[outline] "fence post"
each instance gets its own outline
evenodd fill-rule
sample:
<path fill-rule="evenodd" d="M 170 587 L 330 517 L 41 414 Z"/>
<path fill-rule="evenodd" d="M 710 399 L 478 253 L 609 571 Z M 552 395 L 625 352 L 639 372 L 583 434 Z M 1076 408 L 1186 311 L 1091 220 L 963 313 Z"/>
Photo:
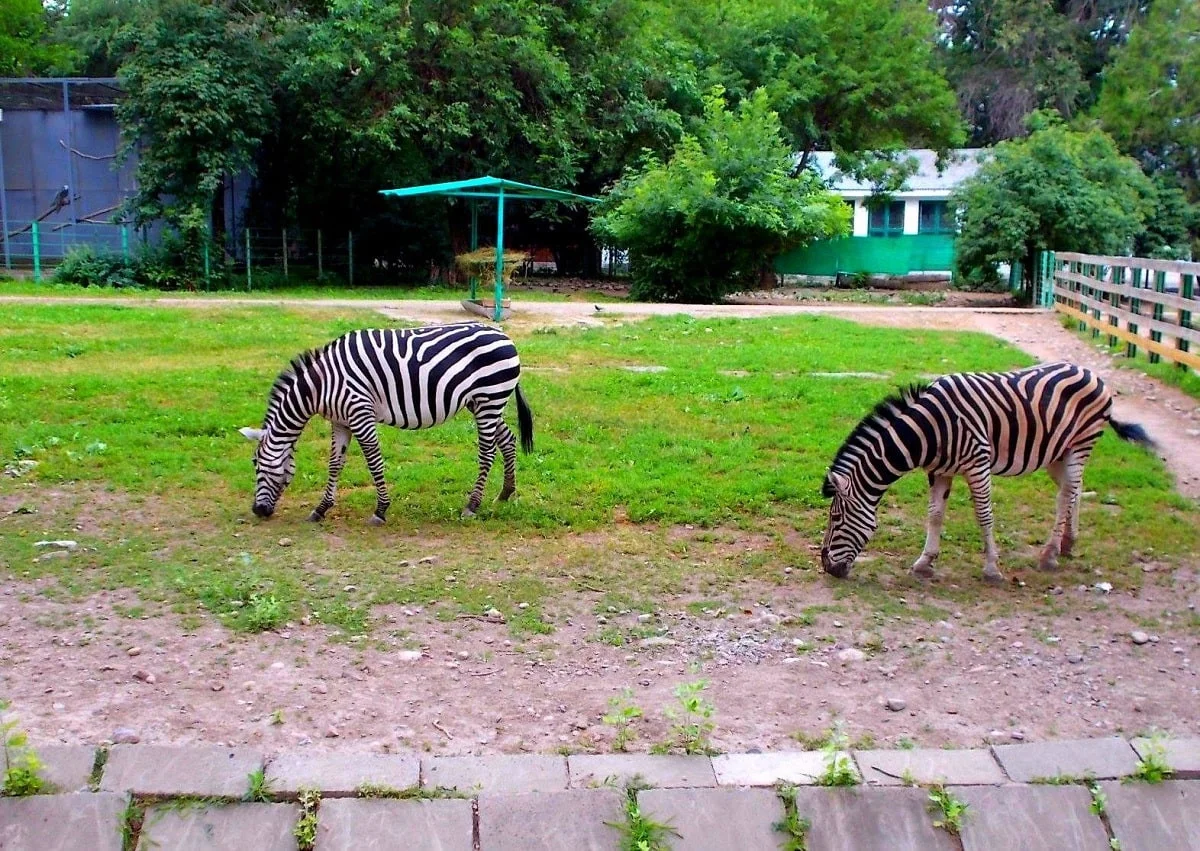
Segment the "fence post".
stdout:
<path fill-rule="evenodd" d="M 124 261 L 128 262 L 130 258 L 129 253 L 128 226 L 122 223 L 120 230 L 121 238 L 122 256 Z"/>
<path fill-rule="evenodd" d="M 286 281 L 289 277 L 288 268 L 288 255 L 287 230 L 285 226 L 282 230 L 282 239 L 283 267 L 284 275 Z"/>
<path fill-rule="evenodd" d="M 1109 292 L 1105 300 L 1110 306 L 1112 311 L 1108 318 L 1108 324 L 1119 328 L 1120 319 L 1116 311 L 1120 310 L 1120 295 L 1116 292 Z M 1124 280 L 1124 267 L 1113 266 L 1110 277 L 1110 283 L 1117 287 L 1123 286 Z M 1117 345 L 1118 339 L 1115 335 L 1109 334 L 1107 338 L 1108 347 L 1112 348 Z"/>
<path fill-rule="evenodd" d="M 1154 273 L 1155 277 L 1154 289 L 1156 293 L 1163 293 L 1165 290 L 1165 272 L 1158 271 Z M 1152 311 L 1152 316 L 1154 320 L 1162 322 L 1163 318 L 1163 308 L 1162 304 L 1156 301 Z M 1151 339 L 1155 342 L 1161 342 L 1162 338 L 1162 332 L 1152 329 L 1150 333 Z M 1151 363 L 1160 363 L 1161 357 L 1157 352 L 1149 352 L 1149 359 Z"/>
<path fill-rule="evenodd" d="M 1041 255 L 1041 277 L 1040 306 L 1047 308 L 1054 308 L 1054 293 L 1055 284 L 1054 273 L 1055 267 L 1053 251 L 1043 251 Z"/>
<path fill-rule="evenodd" d="M 318 281 L 323 277 L 323 258 L 322 237 L 322 233 L 319 228 L 317 231 L 317 249 L 318 271 Z"/>
<path fill-rule="evenodd" d="M 350 286 L 353 286 L 354 282 L 354 268 L 353 245 L 353 235 L 352 231 L 348 231 L 348 281 Z"/>
<path fill-rule="evenodd" d="M 33 271 L 35 284 L 41 281 L 41 269 L 39 223 L 35 221 L 31 223 L 31 233 L 33 260 Z"/>
<path fill-rule="evenodd" d="M 203 248 L 204 272 L 205 288 L 206 292 L 210 290 L 210 240 L 205 242 Z"/>
<path fill-rule="evenodd" d="M 1181 274 L 1180 291 L 1182 298 L 1190 300 L 1194 298 L 1195 275 L 1190 274 Z M 1192 316 L 1192 311 L 1179 309 L 1178 314 L 1178 321 L 1181 328 L 1193 329 Z M 1190 342 L 1182 337 L 1176 337 L 1176 347 L 1181 351 L 1190 351 Z M 1187 369 L 1187 365 L 1181 362 L 1176 362 L 1176 368 Z"/>
<path fill-rule="evenodd" d="M 1142 287 L 1142 269 L 1134 266 L 1131 270 L 1131 278 L 1130 282 L 1133 292 L 1130 299 L 1130 310 L 1135 316 L 1140 315 L 1140 307 L 1141 301 L 1136 296 L 1136 291 Z M 1132 342 L 1127 342 L 1126 349 L 1126 356 L 1130 358 L 1136 358 L 1138 349 L 1136 344 Z M 1130 333 L 1136 336 L 1140 330 L 1137 322 L 1130 321 L 1127 326 Z"/>
<path fill-rule="evenodd" d="M 252 291 L 252 275 L 251 252 L 251 243 L 250 230 L 247 226 L 244 231 L 245 235 L 246 266 L 247 288 L 247 292 Z"/>

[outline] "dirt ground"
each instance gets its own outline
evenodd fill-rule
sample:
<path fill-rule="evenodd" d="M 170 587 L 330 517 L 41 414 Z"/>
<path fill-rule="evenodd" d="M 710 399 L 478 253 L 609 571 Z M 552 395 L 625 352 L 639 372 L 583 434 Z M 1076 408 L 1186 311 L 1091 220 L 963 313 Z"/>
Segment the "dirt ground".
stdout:
<path fill-rule="evenodd" d="M 905 576 L 883 589 L 896 606 L 881 609 L 836 599 L 837 584 L 823 576 L 795 576 L 781 586 L 738 587 L 736 607 L 699 610 L 686 599 L 664 599 L 654 614 L 598 610 L 601 595 L 583 592 L 557 609 L 553 634 L 515 640 L 504 623 L 473 618 L 443 623 L 418 607 L 379 609 L 377 631 L 404 630 L 419 639 L 419 650 L 384 641 L 334 642 L 325 626 L 298 624 L 255 636 L 232 634 L 211 619 L 190 632 L 168 611 L 133 620 L 121 612 L 138 601 L 131 591 L 109 591 L 67 604 L 41 596 L 35 583 L 7 582 L 0 590 L 0 695 L 9 697 L 34 740 L 91 743 L 134 736 L 145 742 L 246 744 L 272 752 L 293 748 L 474 753 L 611 750 L 614 730 L 602 721 L 609 700 L 627 689 L 642 712 L 632 751 L 669 738 L 671 722 L 664 717 L 679 684 L 708 679 L 704 697 L 715 706 L 713 744 L 722 751 L 796 749 L 840 719 L 857 744 L 930 746 L 1098 736 L 1160 729 L 1176 735 L 1200 736 L 1200 557 L 1173 569 L 1135 552 L 1146 578 L 1141 589 L 1078 584 L 1038 593 L 1014 583 L 1012 605 L 945 604 Z M 975 329 L 1003 337 L 1042 359 L 1071 359 L 1099 370 L 1119 393 L 1118 415 L 1148 427 L 1186 495 L 1200 496 L 1200 408 L 1194 400 L 1131 370 L 1116 369 L 1111 358 L 1040 314 L 962 308 L 823 307 L 822 311 L 859 321 L 931 328 Z M 514 320 L 529 324 L 594 322 L 681 309 L 569 303 L 522 306 Z M 463 318 L 453 303 L 379 305 L 391 316 L 421 319 Z M 695 308 L 704 316 L 798 312 L 797 306 Z M 596 639 L 610 626 L 645 637 L 614 647 Z"/>

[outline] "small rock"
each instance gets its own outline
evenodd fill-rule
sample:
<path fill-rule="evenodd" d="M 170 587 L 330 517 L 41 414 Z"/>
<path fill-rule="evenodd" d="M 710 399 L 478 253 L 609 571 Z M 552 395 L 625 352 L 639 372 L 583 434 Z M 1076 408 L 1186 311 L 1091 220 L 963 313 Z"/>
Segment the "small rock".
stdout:
<path fill-rule="evenodd" d="M 504 619 L 502 613 L 496 608 L 492 607 L 485 612 L 485 616 L 490 620 L 501 621 Z"/>
<path fill-rule="evenodd" d="M 1069 664 L 1077 664 L 1082 663 L 1083 659 L 1084 658 L 1082 654 L 1071 654 L 1066 657 Z"/>
<path fill-rule="evenodd" d="M 678 643 L 675 640 L 665 636 L 653 636 L 642 639 L 639 643 L 641 647 L 659 647 L 674 646 Z"/>
<path fill-rule="evenodd" d="M 135 657 L 141 654 L 142 651 L 140 647 L 135 646 L 127 649 L 127 655 L 131 657 Z"/>
<path fill-rule="evenodd" d="M 325 738 L 337 738 L 340 734 L 336 727 L 331 725 L 331 726 L 327 728 L 324 734 Z"/>
<path fill-rule="evenodd" d="M 467 651 L 459 651 L 457 655 L 458 659 L 463 660 L 468 660 L 470 657 L 470 653 Z"/>
<path fill-rule="evenodd" d="M 434 563 L 438 560 L 438 556 L 426 556 L 418 560 L 417 564 L 430 564 Z"/>
<path fill-rule="evenodd" d="M 156 681 L 156 676 L 152 673 L 142 670 L 138 670 L 133 674 L 134 679 L 150 684 L 154 684 Z"/>
<path fill-rule="evenodd" d="M 1093 587 L 1098 591 L 1105 593 L 1110 593 L 1113 589 L 1113 585 L 1106 581 L 1095 583 Z"/>
<path fill-rule="evenodd" d="M 136 744 L 140 742 L 140 737 L 132 728 L 122 727 L 113 731 L 112 740 L 114 744 Z"/>
<path fill-rule="evenodd" d="M 1010 737 L 1015 741 L 1022 741 L 1025 739 L 1025 735 L 1022 731 L 1016 730 L 1010 733 Z"/>
<path fill-rule="evenodd" d="M 283 547 L 289 547 L 293 545 L 293 540 L 289 537 L 283 537 L 278 540 L 278 546 Z"/>
<path fill-rule="evenodd" d="M 73 540 L 43 540 L 34 543 L 33 546 L 39 548 L 51 547 L 66 550 L 73 550 L 78 547 L 78 543 Z"/>
<path fill-rule="evenodd" d="M 832 625 L 836 628 L 840 628 L 844 627 L 842 622 L 838 620 L 834 620 Z"/>
<path fill-rule="evenodd" d="M 398 661 L 405 662 L 414 662 L 419 660 L 423 654 L 418 650 L 402 650 L 397 652 L 396 657 Z"/>
<path fill-rule="evenodd" d="M 885 705 L 888 710 L 894 712 L 899 712 L 904 710 L 907 705 L 905 700 L 900 698 L 888 698 Z"/>
<path fill-rule="evenodd" d="M 838 652 L 837 656 L 838 660 L 844 664 L 859 662 L 865 660 L 865 653 L 855 648 L 847 648 Z"/>
<path fill-rule="evenodd" d="M 212 683 L 210 689 L 214 692 L 219 692 L 224 690 L 225 686 L 221 683 Z"/>
<path fill-rule="evenodd" d="M 323 682 L 318 682 L 312 686 L 312 691 L 317 694 L 328 694 L 328 686 Z"/>
<path fill-rule="evenodd" d="M 357 591 L 357 586 L 352 584 L 348 584 L 343 587 L 343 592 L 352 592 Z"/>
<path fill-rule="evenodd" d="M 1130 636 L 1134 644 L 1139 645 L 1144 645 L 1150 641 L 1150 636 L 1142 631 L 1133 631 Z"/>
<path fill-rule="evenodd" d="M 638 615 L 637 619 L 639 623 L 648 623 L 653 620 L 653 615 L 648 613 L 644 613 Z"/>
<path fill-rule="evenodd" d="M 518 604 L 518 609 L 523 610 L 525 610 L 529 608 L 529 604 L 526 602 L 522 602 Z"/>

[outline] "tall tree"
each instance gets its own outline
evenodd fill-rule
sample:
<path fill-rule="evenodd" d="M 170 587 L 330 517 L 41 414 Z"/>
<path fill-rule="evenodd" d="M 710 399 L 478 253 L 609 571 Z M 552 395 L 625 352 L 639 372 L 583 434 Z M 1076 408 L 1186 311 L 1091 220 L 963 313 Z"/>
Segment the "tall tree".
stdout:
<path fill-rule="evenodd" d="M 55 5 L 47 6 L 38 0 L 5 0 L 0 5 L 0 77 L 34 76 L 68 71 L 75 61 L 73 51 L 66 46 L 52 42 L 50 36 L 54 22 L 61 17 L 61 9 Z"/>

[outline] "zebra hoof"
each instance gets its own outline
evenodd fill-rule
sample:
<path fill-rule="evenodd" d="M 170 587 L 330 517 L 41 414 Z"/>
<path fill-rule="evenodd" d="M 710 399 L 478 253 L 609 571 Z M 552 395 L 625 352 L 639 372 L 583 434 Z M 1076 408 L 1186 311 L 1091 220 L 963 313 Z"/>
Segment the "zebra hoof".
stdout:
<path fill-rule="evenodd" d="M 379 516 L 373 513 L 368 519 L 368 524 L 374 526 L 382 526 L 385 522 L 384 518 Z"/>
<path fill-rule="evenodd" d="M 308 515 L 307 520 L 314 523 L 321 522 L 324 518 L 324 514 L 314 510 Z"/>
<path fill-rule="evenodd" d="M 932 579 L 934 576 L 933 562 L 922 557 L 915 562 L 912 567 L 912 573 L 916 576 L 922 579 Z"/>
<path fill-rule="evenodd" d="M 998 586 L 1004 583 L 1004 577 L 1000 572 L 990 573 L 985 572 L 983 575 L 984 582 L 990 585 Z"/>
<path fill-rule="evenodd" d="M 515 488 L 505 488 L 499 493 L 498 497 L 498 501 L 508 501 L 512 496 L 515 492 Z"/>
<path fill-rule="evenodd" d="M 460 519 L 467 520 L 474 519 L 476 515 L 474 510 L 468 508 L 464 508 L 460 515 Z"/>

